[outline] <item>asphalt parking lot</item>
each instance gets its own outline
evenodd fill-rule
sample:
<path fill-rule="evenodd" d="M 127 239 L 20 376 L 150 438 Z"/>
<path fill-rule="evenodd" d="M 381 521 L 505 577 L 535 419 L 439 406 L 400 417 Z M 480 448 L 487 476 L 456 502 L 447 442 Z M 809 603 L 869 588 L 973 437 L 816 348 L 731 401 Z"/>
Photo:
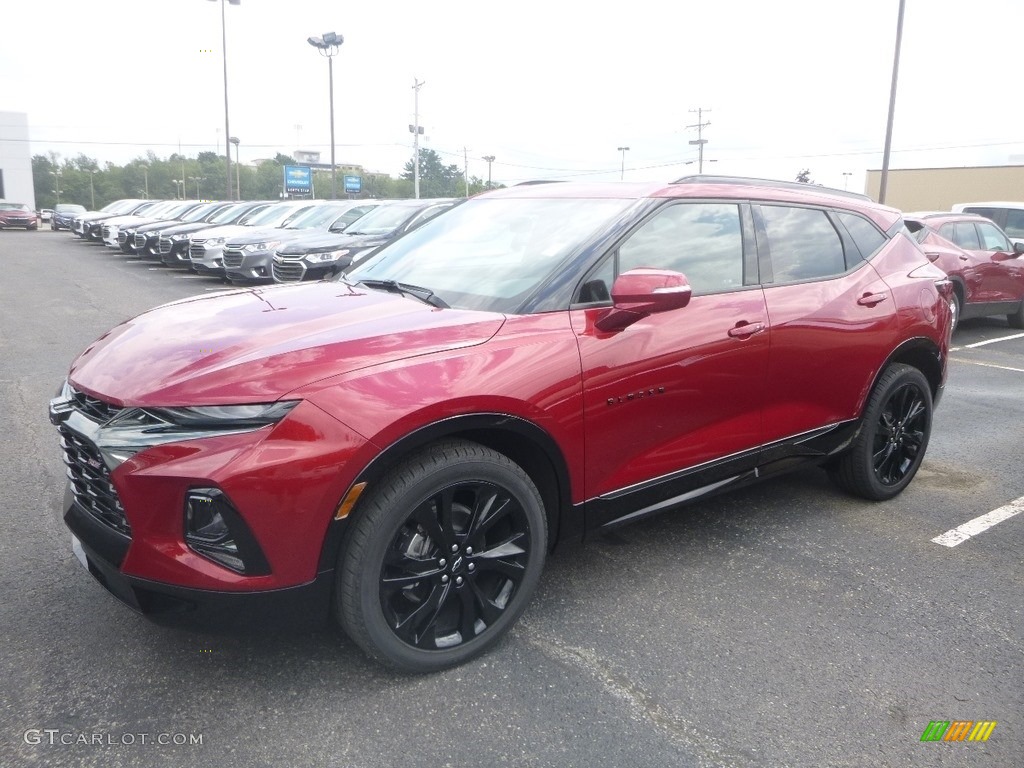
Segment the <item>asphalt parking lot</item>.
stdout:
<path fill-rule="evenodd" d="M 77 564 L 58 512 L 64 471 L 45 407 L 75 355 L 114 324 L 153 305 L 223 287 L 219 282 L 129 260 L 118 252 L 45 230 L 0 232 L 0 432 L 0 526 L 0 766 L 499 766 L 1020 766 L 1024 745 L 1024 513 L 1005 520 L 951 548 L 931 539 L 1024 497 L 1024 335 L 999 319 L 965 321 L 955 337 L 949 378 L 923 468 L 909 489 L 894 501 L 875 504 L 845 497 L 817 469 L 800 473 L 649 520 L 556 552 L 524 617 L 494 651 L 462 667 L 426 677 L 394 675 L 371 663 L 339 631 L 282 627 L 246 631 L 152 624 L 116 602 Z M 988 742 L 921 742 L 930 721 L 996 721 Z"/>

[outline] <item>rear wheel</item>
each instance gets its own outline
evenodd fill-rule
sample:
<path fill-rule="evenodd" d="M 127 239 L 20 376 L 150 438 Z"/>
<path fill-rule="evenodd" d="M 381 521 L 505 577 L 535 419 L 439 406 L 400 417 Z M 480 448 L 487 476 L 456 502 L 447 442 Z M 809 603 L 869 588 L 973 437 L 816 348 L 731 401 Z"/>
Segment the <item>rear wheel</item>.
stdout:
<path fill-rule="evenodd" d="M 381 480 L 361 506 L 337 567 L 336 612 L 344 629 L 371 657 L 394 668 L 425 673 L 461 663 L 492 647 L 522 613 L 539 580 L 547 549 L 546 520 L 540 494 L 527 474 L 506 456 L 472 442 L 451 440 L 439 443 L 411 457 Z"/>
<path fill-rule="evenodd" d="M 847 492 L 872 500 L 885 500 L 895 497 L 910 483 L 923 460 L 930 435 L 932 419 L 932 399 L 930 384 L 918 369 L 902 364 L 892 364 L 880 377 L 868 401 L 860 431 L 849 451 L 840 457 L 830 472 L 831 477 Z"/>
<path fill-rule="evenodd" d="M 1017 329 L 1024 329 L 1024 300 L 1022 300 L 1021 304 L 1016 312 L 1006 316 L 1010 327 Z"/>
<path fill-rule="evenodd" d="M 950 300 L 951 318 L 951 334 L 956 331 L 958 325 L 960 320 L 962 309 L 962 299 L 958 290 L 954 288 L 954 290 Z"/>

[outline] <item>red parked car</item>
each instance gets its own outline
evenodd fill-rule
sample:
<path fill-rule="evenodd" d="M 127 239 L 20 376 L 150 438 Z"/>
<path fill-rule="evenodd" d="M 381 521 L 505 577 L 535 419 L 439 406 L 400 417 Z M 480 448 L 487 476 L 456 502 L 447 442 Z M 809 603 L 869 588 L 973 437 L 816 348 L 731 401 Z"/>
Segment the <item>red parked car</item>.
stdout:
<path fill-rule="evenodd" d="M 39 214 L 27 205 L 23 204 L 0 201 L 0 229 L 16 227 L 28 230 L 37 230 L 39 223 Z"/>
<path fill-rule="evenodd" d="M 954 289 L 951 300 L 953 312 L 953 330 L 962 318 L 1005 315 L 1012 328 L 1024 328 L 1024 258 L 1024 243 L 1013 243 L 994 222 L 979 215 L 966 213 L 927 212 L 905 214 L 906 224 L 927 254 L 951 279 Z"/>
<path fill-rule="evenodd" d="M 80 354 L 49 411 L 61 437 L 70 480 L 65 516 L 81 560 L 109 591 L 142 612 L 272 601 L 333 611 L 346 631 L 370 656 L 402 670 L 431 670 L 462 662 L 492 645 L 522 613 L 554 543 L 618 525 L 809 463 L 823 465 L 843 488 L 866 499 L 887 500 L 908 486 L 924 456 L 944 381 L 950 328 L 949 281 L 908 236 L 899 212 L 855 195 L 798 184 L 693 176 L 670 184 L 536 184 L 488 192 L 465 202 L 396 241 L 338 280 L 226 292 L 166 304 L 112 329 Z"/>

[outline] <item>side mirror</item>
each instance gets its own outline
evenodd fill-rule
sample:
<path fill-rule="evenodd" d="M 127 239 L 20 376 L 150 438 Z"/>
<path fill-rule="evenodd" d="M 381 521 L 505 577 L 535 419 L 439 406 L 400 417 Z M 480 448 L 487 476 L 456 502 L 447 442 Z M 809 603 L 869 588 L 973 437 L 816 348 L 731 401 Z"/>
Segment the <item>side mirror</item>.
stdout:
<path fill-rule="evenodd" d="M 611 293 L 613 306 L 594 323 L 599 330 L 609 332 L 621 330 L 651 314 L 683 308 L 688 304 L 692 295 L 692 290 L 685 276 L 679 272 L 650 268 L 637 268 L 621 274 L 614 282 Z"/>
<path fill-rule="evenodd" d="M 347 223 L 337 223 L 329 227 L 329 231 L 333 233 L 342 233 L 347 227 Z"/>
<path fill-rule="evenodd" d="M 1024 254 L 1024 241 L 1020 240 L 1013 240 L 1013 248 L 1014 252 L 1017 256 Z"/>

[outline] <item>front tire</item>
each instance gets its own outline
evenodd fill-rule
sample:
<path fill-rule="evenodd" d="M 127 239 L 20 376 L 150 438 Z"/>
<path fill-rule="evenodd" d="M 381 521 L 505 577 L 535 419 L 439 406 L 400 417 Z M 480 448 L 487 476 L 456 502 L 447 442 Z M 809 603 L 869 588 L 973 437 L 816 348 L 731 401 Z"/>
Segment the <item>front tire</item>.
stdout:
<path fill-rule="evenodd" d="M 386 665 L 409 672 L 429 672 L 460 664 L 492 647 L 521 615 L 539 580 L 547 550 L 546 516 L 539 492 L 528 475 L 506 456 L 476 443 L 451 439 L 426 448 L 389 472 L 359 506 L 356 520 L 338 562 L 335 601 L 336 614 L 344 630 L 369 656 Z"/>
<path fill-rule="evenodd" d="M 931 431 L 933 405 L 930 385 L 919 369 L 903 364 L 892 364 L 880 377 L 868 401 L 861 428 L 850 449 L 840 457 L 830 475 L 839 486 L 851 494 L 872 500 L 886 500 L 895 497 L 909 485 L 924 458 Z"/>

